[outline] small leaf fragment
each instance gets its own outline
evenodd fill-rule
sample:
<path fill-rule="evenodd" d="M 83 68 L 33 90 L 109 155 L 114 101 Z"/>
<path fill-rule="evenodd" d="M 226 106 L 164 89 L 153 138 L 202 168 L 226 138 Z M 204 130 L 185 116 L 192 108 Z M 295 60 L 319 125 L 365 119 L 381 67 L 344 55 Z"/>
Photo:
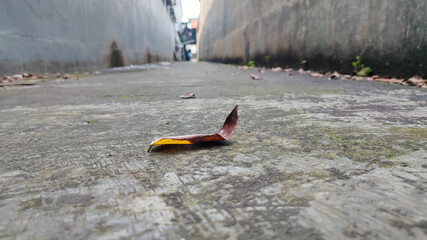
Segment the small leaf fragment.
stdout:
<path fill-rule="evenodd" d="M 253 80 L 261 80 L 262 78 L 260 76 L 253 74 L 250 75 Z"/>
<path fill-rule="evenodd" d="M 180 96 L 180 98 L 185 99 L 197 98 L 196 97 L 194 93 L 187 93 L 185 94 Z"/>

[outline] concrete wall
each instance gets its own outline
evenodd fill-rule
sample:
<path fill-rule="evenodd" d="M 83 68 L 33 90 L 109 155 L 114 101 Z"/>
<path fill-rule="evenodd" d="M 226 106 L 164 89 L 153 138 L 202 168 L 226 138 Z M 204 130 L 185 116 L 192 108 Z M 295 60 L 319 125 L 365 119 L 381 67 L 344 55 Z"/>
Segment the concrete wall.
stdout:
<path fill-rule="evenodd" d="M 112 47 L 116 43 L 117 47 L 116 52 L 121 54 L 125 64 L 139 64 L 152 61 L 167 60 L 173 60 L 173 53 L 175 46 L 175 35 L 173 23 L 162 0 L 43 0 L 36 1 L 29 0 L 2 0 L 0 4 L 0 73 L 33 72 L 92 69 L 108 67 L 111 63 Z"/>
<path fill-rule="evenodd" d="M 265 61 L 265 56 L 270 56 L 270 62 L 276 64 L 298 66 L 302 60 L 307 60 L 309 68 L 321 70 L 338 70 L 346 72 L 352 72 L 351 62 L 360 54 L 363 64 L 372 68 L 375 73 L 399 76 L 407 76 L 417 74 L 427 78 L 427 0 L 321 0 L 201 0 L 201 8 L 199 36 L 199 58 L 203 60 L 215 60 L 238 63 L 253 60 L 261 64 Z"/>

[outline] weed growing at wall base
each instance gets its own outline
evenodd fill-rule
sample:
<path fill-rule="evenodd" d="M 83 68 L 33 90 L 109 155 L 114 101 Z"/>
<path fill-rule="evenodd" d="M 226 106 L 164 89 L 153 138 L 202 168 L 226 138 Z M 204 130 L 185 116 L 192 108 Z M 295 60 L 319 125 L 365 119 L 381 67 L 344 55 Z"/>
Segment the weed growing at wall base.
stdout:
<path fill-rule="evenodd" d="M 251 67 L 255 67 L 255 61 L 252 60 L 250 61 L 246 64 L 246 66 Z"/>
<path fill-rule="evenodd" d="M 357 74 L 355 75 L 365 77 L 368 76 L 372 71 L 372 69 L 368 67 L 366 67 L 362 64 L 361 63 L 360 56 L 356 56 L 356 61 L 352 62 L 352 63 L 354 70 L 354 74 Z"/>

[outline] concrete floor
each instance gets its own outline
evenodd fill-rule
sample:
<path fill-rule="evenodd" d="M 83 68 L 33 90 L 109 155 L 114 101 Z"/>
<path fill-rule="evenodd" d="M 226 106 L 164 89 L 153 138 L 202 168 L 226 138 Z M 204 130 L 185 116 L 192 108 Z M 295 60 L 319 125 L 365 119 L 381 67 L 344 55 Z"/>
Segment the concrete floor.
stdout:
<path fill-rule="evenodd" d="M 0 239 L 291 239 L 425 239 L 427 235 L 427 91 L 423 89 L 371 82 L 317 78 L 297 73 L 257 73 L 253 70 L 244 71 L 233 66 L 204 63 L 175 63 L 170 67 L 123 73 L 111 73 L 78 80 L 40 83 L 33 87 L 0 88 Z M 216 133 L 235 104 L 239 105 L 239 124 L 231 139 L 221 144 L 184 147 L 158 147 L 147 153 L 150 142 L 159 137 L 200 133 Z M 194 91 L 196 99 L 182 100 L 177 96 Z M 251 72 L 262 76 L 263 80 L 255 81 L 250 78 Z"/>

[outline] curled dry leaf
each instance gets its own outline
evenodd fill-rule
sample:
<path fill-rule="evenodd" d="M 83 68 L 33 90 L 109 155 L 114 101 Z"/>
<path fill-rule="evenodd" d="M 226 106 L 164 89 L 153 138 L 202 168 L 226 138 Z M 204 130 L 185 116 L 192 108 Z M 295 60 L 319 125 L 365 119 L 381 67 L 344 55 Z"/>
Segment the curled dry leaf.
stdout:
<path fill-rule="evenodd" d="M 277 68 L 272 68 L 271 71 L 274 72 L 281 72 L 284 70 L 280 67 L 275 67 Z"/>
<path fill-rule="evenodd" d="M 253 80 L 261 80 L 262 78 L 257 75 L 253 74 L 250 75 Z"/>
<path fill-rule="evenodd" d="M 303 68 L 301 68 L 297 71 L 301 74 L 304 74 L 305 72 Z"/>
<path fill-rule="evenodd" d="M 427 80 L 425 80 L 420 77 L 415 75 L 411 78 L 407 80 L 407 83 L 412 86 L 416 86 L 420 87 L 425 84 L 427 84 Z"/>
<path fill-rule="evenodd" d="M 336 70 L 335 72 L 331 74 L 329 79 L 337 79 L 341 76 L 340 75 Z"/>
<path fill-rule="evenodd" d="M 187 93 L 185 94 L 180 96 L 180 98 L 185 99 L 197 98 L 196 97 L 194 93 Z"/>
<path fill-rule="evenodd" d="M 159 139 L 152 142 L 148 150 L 149 153 L 153 146 L 160 145 L 175 145 L 190 144 L 194 144 L 206 142 L 214 142 L 228 140 L 233 133 L 237 125 L 238 117 L 238 105 L 236 105 L 226 119 L 221 129 L 215 134 L 208 135 L 208 134 L 184 135 L 185 136 L 168 137 Z"/>
<path fill-rule="evenodd" d="M 319 73 L 311 73 L 310 76 L 315 77 L 320 77 L 325 76 L 323 74 Z"/>

